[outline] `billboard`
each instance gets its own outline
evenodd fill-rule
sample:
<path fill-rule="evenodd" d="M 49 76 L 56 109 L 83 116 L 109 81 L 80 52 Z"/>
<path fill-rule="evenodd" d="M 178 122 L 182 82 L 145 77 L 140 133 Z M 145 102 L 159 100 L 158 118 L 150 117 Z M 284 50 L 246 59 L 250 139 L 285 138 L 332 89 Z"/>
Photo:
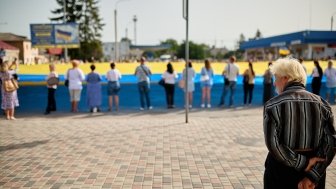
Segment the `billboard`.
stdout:
<path fill-rule="evenodd" d="M 78 24 L 74 23 L 67 23 L 65 24 L 30 24 L 31 37 L 32 45 L 33 47 L 42 48 L 56 48 L 54 47 L 61 48 L 79 48 L 79 33 Z"/>

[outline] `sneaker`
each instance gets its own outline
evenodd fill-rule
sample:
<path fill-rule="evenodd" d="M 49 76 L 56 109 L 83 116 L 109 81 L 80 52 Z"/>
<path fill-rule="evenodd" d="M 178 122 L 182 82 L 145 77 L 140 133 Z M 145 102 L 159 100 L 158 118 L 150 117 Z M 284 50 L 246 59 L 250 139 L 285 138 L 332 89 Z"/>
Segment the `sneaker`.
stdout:
<path fill-rule="evenodd" d="M 148 109 L 151 110 L 154 108 L 151 106 L 150 105 Z"/>
<path fill-rule="evenodd" d="M 205 104 L 201 104 L 201 108 L 204 108 L 205 106 Z"/>
<path fill-rule="evenodd" d="M 207 104 L 207 108 L 211 108 L 211 104 Z"/>
<path fill-rule="evenodd" d="M 143 111 L 145 109 L 141 107 L 140 106 L 140 110 Z"/>

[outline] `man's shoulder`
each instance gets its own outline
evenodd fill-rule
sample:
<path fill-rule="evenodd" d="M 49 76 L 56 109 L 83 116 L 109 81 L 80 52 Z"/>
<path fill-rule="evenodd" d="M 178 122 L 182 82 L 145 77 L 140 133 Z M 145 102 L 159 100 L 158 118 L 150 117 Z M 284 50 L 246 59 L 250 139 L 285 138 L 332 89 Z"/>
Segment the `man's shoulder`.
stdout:
<path fill-rule="evenodd" d="M 304 102 L 318 103 L 324 106 L 329 106 L 327 102 L 323 100 L 320 96 L 312 93 L 306 90 L 302 89 L 303 90 L 294 90 L 286 91 L 274 97 L 268 101 L 266 102 L 265 107 L 266 109 L 275 107 L 276 106 L 284 103 L 293 102 L 300 102 L 306 101 Z"/>

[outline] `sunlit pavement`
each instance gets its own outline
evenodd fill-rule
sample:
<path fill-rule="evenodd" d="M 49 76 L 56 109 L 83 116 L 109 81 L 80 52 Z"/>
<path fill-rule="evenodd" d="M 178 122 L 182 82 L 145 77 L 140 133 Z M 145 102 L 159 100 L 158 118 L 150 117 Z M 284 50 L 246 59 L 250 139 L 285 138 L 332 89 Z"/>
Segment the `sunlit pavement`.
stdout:
<path fill-rule="evenodd" d="M 185 124 L 184 110 L 180 109 L 176 110 L 157 109 L 141 111 L 104 112 L 95 114 L 83 113 L 74 114 L 62 112 L 45 116 L 32 113 L 22 113 L 17 115 L 17 121 L 6 121 L 3 116 L 0 120 L 0 188 L 236 188 L 263 189 L 263 180 L 264 162 L 267 150 L 264 144 L 262 125 L 262 106 L 254 107 L 230 109 L 192 109 L 189 118 L 189 124 Z M 327 170 L 327 189 L 336 188 L 336 165 L 335 160 Z"/>

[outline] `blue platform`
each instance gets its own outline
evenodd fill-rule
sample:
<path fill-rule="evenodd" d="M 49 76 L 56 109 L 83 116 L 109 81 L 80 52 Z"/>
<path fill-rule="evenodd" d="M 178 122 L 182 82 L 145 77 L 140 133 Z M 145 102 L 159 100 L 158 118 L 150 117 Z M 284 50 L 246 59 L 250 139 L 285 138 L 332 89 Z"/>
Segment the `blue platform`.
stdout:
<path fill-rule="evenodd" d="M 18 94 L 20 105 L 16 110 L 18 113 L 23 112 L 30 112 L 43 113 L 47 102 L 47 88 L 43 85 L 38 86 L 21 86 L 18 90 Z M 120 98 L 120 110 L 138 110 L 140 106 L 139 95 L 135 76 L 123 76 L 121 84 L 121 90 L 119 94 Z M 161 76 L 158 74 L 151 77 L 151 90 L 150 95 L 152 103 L 155 109 L 166 109 L 166 100 L 164 88 L 157 84 Z M 56 91 L 56 95 L 57 111 L 69 112 L 70 108 L 69 96 L 68 89 L 61 84 Z M 219 75 L 214 76 L 214 84 L 211 95 L 213 108 L 218 105 L 223 88 L 223 78 Z M 255 84 L 252 104 L 256 106 L 261 106 L 262 104 L 263 87 L 262 82 L 262 77 L 258 76 L 255 80 Z M 235 98 L 235 106 L 243 106 L 243 93 L 242 78 L 241 75 L 238 79 L 238 83 Z M 201 103 L 201 90 L 199 80 L 199 75 L 197 75 L 195 84 L 194 101 L 193 105 L 195 108 L 199 108 Z M 182 109 L 184 105 L 184 95 L 183 90 L 176 86 L 175 91 L 175 102 L 176 108 Z M 79 104 L 79 110 L 82 112 L 88 112 L 88 108 L 86 104 L 86 86 L 84 85 L 81 95 L 81 100 Z M 108 98 L 107 94 L 106 83 L 103 83 L 102 92 L 103 96 L 102 109 L 106 111 L 108 107 Z M 44 81 L 44 76 L 28 76 L 20 75 L 20 81 Z M 324 84 L 321 90 L 322 97 L 325 97 L 325 89 Z M 307 89 L 311 89 L 310 84 L 311 78 L 308 78 L 308 82 Z M 226 101 L 228 104 L 228 95 Z"/>

